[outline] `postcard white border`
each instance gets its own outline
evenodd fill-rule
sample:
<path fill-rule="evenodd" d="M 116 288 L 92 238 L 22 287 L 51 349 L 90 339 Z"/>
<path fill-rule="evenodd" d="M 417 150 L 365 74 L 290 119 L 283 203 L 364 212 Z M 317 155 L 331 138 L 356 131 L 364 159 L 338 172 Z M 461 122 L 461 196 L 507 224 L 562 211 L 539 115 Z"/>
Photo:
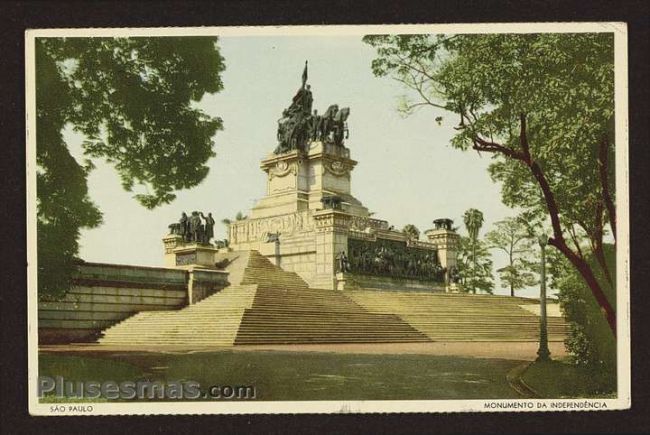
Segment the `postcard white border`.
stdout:
<path fill-rule="evenodd" d="M 629 220 L 628 113 L 627 27 L 624 22 L 588 23 L 495 23 L 473 24 L 298 26 L 211 27 L 127 28 L 57 29 L 34 29 L 26 31 L 26 101 L 27 151 L 26 156 L 27 192 L 27 237 L 28 265 L 27 269 L 28 347 L 28 388 L 29 412 L 33 415 L 133 415 L 176 414 L 360 413 L 471 412 L 495 412 L 576 411 L 582 403 L 600 404 L 598 409 L 617 410 L 631 407 L 630 297 Z M 40 404 L 37 395 L 38 359 L 37 271 L 36 240 L 36 181 L 35 64 L 34 41 L 38 37 L 194 36 L 216 36 L 341 35 L 441 33 L 537 33 L 541 32 L 570 33 L 613 32 L 615 36 L 616 181 L 617 230 L 617 356 L 618 398 L 611 399 L 414 400 L 404 401 L 318 401 L 182 402 L 144 403 Z M 520 408 L 485 408 L 490 403 L 519 404 Z M 551 408 L 552 405 L 571 404 L 575 407 Z M 78 411 L 82 406 L 86 406 L 86 412 Z"/>

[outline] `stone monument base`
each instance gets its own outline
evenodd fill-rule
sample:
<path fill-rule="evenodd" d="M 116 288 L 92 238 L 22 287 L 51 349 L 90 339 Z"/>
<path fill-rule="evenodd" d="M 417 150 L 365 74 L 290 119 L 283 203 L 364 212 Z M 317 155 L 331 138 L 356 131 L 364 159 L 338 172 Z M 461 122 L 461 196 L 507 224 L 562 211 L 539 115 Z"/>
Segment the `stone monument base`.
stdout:
<path fill-rule="evenodd" d="M 163 242 L 165 247 L 165 260 L 164 262 L 166 267 L 189 270 L 199 268 L 215 269 L 216 256 L 220 249 L 210 244 L 199 244 L 195 242 L 185 242 L 180 235 L 169 235 L 163 238 Z"/>
<path fill-rule="evenodd" d="M 461 284 L 457 283 L 452 283 L 448 285 L 448 292 L 453 293 L 459 293 L 463 292 L 463 288 L 462 288 Z"/>

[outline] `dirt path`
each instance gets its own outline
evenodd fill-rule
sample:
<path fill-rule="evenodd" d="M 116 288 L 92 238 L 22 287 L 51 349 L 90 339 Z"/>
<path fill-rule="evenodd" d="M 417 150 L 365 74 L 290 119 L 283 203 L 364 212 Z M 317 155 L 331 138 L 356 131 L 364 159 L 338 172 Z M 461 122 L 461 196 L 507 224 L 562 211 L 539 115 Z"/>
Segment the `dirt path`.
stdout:
<path fill-rule="evenodd" d="M 282 351 L 350 353 L 369 354 L 414 354 L 487 358 L 492 358 L 518 360 L 535 360 L 538 344 L 533 342 L 434 342 L 432 343 L 396 343 L 374 344 L 329 344 L 275 345 L 239 346 L 235 350 L 246 351 L 269 350 Z M 550 342 L 549 347 L 554 358 L 565 356 L 566 352 L 562 342 Z"/>
<path fill-rule="evenodd" d="M 538 346 L 536 342 L 435 342 L 431 343 L 392 343 L 370 344 L 357 343 L 345 344 L 301 344 L 279 345 L 250 345 L 229 347 L 229 350 L 246 352 L 253 351 L 323 352 L 351 354 L 400 354 L 454 356 L 519 360 L 535 360 Z M 42 352 L 84 353 L 123 352 L 191 353 L 208 352 L 225 349 L 216 347 L 204 348 L 189 348 L 176 346 L 160 347 L 155 347 L 144 349 L 140 346 L 132 348 L 77 344 L 79 345 L 52 345 L 39 347 Z M 549 347 L 553 358 L 564 357 L 566 353 L 562 342 L 550 342 Z"/>

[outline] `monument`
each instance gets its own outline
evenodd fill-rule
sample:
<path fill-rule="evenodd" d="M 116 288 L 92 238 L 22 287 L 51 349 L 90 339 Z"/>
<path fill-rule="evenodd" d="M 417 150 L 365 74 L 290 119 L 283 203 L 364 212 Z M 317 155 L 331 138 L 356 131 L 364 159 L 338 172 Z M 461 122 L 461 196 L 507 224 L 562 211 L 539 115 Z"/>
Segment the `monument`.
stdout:
<path fill-rule="evenodd" d="M 314 97 L 308 81 L 308 67 L 306 62 L 300 86 L 278 121 L 277 144 L 272 152 L 262 160 L 260 167 L 267 175 L 266 195 L 257 202 L 246 219 L 232 222 L 229 226 L 227 250 L 236 251 L 255 250 L 285 270 L 295 272 L 313 288 L 331 289 L 366 288 L 391 288 L 448 291 L 456 289 L 449 274 L 456 267 L 456 251 L 459 238 L 448 219 L 435 220 L 435 228 L 427 231 L 428 241 L 413 240 L 384 221 L 372 217 L 368 209 L 351 192 L 351 174 L 358 162 L 353 160 L 347 142 L 350 136 L 347 120 L 351 112 L 348 107 L 339 108 L 339 104 L 329 104 L 321 116 L 314 108 Z M 164 240 L 168 267 L 213 266 L 218 247 L 209 244 L 200 231 L 195 236 L 191 222 L 199 216 L 195 211 L 189 218 L 184 214 Z"/>
<path fill-rule="evenodd" d="M 163 239 L 165 250 L 165 267 L 191 269 L 195 267 L 214 268 L 215 262 L 215 255 L 219 247 L 223 247 L 223 242 L 216 242 L 216 246 L 209 242 L 214 236 L 214 228 L 215 222 L 211 212 L 206 215 L 202 212 L 192 211 L 189 216 L 183 211 L 178 221 L 168 225 L 169 233 Z"/>

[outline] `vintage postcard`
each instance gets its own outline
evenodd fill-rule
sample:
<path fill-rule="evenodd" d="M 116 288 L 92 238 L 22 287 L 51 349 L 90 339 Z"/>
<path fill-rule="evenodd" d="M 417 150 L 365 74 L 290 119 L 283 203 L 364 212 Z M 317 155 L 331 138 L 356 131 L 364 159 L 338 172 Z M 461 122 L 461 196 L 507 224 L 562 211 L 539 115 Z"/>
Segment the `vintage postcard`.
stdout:
<path fill-rule="evenodd" d="M 630 408 L 630 376 L 627 82 L 627 29 L 623 23 L 512 24 L 88 29 L 33 29 L 26 33 L 26 71 L 28 211 L 29 409 L 33 415 L 597 411 Z"/>

